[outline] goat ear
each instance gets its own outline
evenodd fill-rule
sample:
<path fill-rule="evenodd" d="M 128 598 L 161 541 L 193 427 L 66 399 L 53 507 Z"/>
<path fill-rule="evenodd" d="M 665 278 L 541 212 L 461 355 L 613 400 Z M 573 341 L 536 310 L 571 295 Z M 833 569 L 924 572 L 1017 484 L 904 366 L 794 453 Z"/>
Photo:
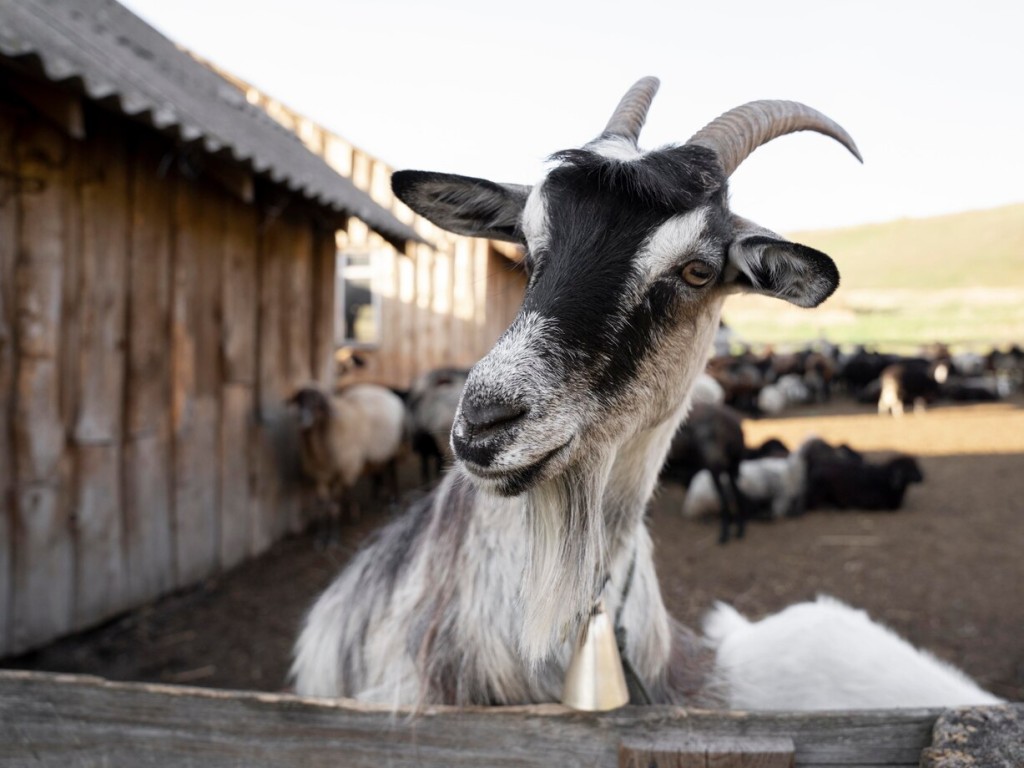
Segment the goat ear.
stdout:
<path fill-rule="evenodd" d="M 398 171 L 392 175 L 392 188 L 396 196 L 413 210 L 441 228 L 459 234 L 521 243 L 520 218 L 531 187 L 519 185 L 500 184 L 481 179 L 450 174 L 418 171 Z"/>
<path fill-rule="evenodd" d="M 735 239 L 729 248 L 729 267 L 727 278 L 739 290 L 760 293 L 780 298 L 801 307 L 815 307 L 831 295 L 839 285 L 839 272 L 833 260 L 825 254 L 812 248 L 788 241 L 772 232 L 735 217 L 737 223 Z"/>

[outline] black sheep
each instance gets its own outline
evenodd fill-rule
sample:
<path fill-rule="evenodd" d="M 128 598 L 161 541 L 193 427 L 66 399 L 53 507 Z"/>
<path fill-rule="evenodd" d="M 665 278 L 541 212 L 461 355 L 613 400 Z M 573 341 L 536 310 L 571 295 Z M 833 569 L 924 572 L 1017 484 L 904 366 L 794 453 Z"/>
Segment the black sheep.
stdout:
<path fill-rule="evenodd" d="M 898 510 L 902 505 L 904 496 L 910 484 L 923 481 L 924 476 L 916 459 L 910 456 L 899 456 L 881 463 L 872 463 L 848 457 L 835 456 L 818 460 L 808 466 L 807 508 L 833 507 L 838 509 L 885 510 Z"/>

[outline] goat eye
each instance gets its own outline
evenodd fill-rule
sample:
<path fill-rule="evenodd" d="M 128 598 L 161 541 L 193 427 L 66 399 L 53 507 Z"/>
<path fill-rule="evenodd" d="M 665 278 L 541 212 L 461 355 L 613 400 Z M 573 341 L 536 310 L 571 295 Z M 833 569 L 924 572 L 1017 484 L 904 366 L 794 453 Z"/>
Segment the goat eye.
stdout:
<path fill-rule="evenodd" d="M 682 276 L 685 282 L 694 287 L 701 287 L 709 283 L 715 276 L 715 271 L 713 267 L 707 263 L 702 261 L 696 260 L 689 263 L 683 267 Z"/>

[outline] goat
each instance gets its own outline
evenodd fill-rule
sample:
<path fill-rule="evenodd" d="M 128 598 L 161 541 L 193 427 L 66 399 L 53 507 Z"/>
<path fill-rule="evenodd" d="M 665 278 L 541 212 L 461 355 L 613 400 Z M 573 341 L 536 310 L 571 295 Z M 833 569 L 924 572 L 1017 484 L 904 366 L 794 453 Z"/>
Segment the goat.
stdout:
<path fill-rule="evenodd" d="M 749 505 L 747 514 L 750 515 L 754 507 L 765 510 L 756 516 L 774 519 L 790 516 L 797 516 L 803 513 L 806 487 L 806 468 L 803 456 L 795 452 L 784 458 L 769 457 L 742 461 L 739 466 L 737 485 Z M 721 503 L 709 470 L 701 470 L 693 479 L 687 489 L 682 510 L 684 517 L 694 517 L 721 512 Z"/>
<path fill-rule="evenodd" d="M 909 456 L 898 456 L 877 464 L 845 458 L 834 458 L 817 461 L 810 464 L 807 474 L 807 490 L 806 505 L 808 509 L 831 507 L 840 509 L 881 510 L 893 511 L 900 509 L 909 484 L 923 482 L 924 476 L 916 459 Z"/>
<path fill-rule="evenodd" d="M 355 697 L 392 704 L 514 704 L 557 700 L 578 632 L 601 599 L 623 635 L 621 650 L 652 703 L 707 704 L 719 702 L 709 683 L 712 659 L 693 633 L 668 616 L 659 588 L 644 514 L 673 435 L 689 410 L 690 390 L 705 361 L 728 293 L 755 291 L 809 307 L 821 303 L 838 285 L 838 270 L 824 253 L 791 243 L 729 211 L 727 178 L 755 148 L 783 134 L 809 129 L 831 136 L 857 154 L 844 129 L 814 110 L 791 102 L 756 102 L 731 110 L 681 145 L 643 152 L 636 141 L 658 82 L 646 77 L 627 92 L 602 134 L 583 148 L 558 152 L 543 180 L 531 187 L 439 173 L 401 170 L 391 178 L 396 197 L 438 226 L 458 234 L 514 241 L 523 246 L 527 282 L 522 305 L 507 331 L 469 373 L 451 436 L 457 462 L 434 491 L 381 533 L 312 605 L 297 642 L 292 674 L 299 694 Z"/>
<path fill-rule="evenodd" d="M 942 384 L 946 381 L 949 369 L 948 364 L 944 362 L 935 363 L 925 360 L 911 358 L 888 366 L 880 374 L 881 387 L 878 402 L 878 411 L 880 415 L 886 412 L 893 416 L 903 416 L 904 403 L 913 403 L 916 411 L 926 403 L 939 398 Z"/>
<path fill-rule="evenodd" d="M 390 475 L 393 495 L 398 493 L 395 460 L 399 456 L 405 433 L 405 408 L 401 399 L 391 391 L 373 384 L 360 384 L 348 387 L 332 397 L 314 386 L 301 387 L 287 401 L 297 409 L 300 434 L 300 455 L 303 471 L 313 483 L 318 504 L 328 510 L 325 540 L 330 542 L 337 536 L 337 520 L 355 512 L 349 493 L 366 469 L 378 472 L 386 469 Z"/>
<path fill-rule="evenodd" d="M 725 691 L 728 707 L 745 710 L 782 709 L 863 709 L 905 707 L 948 707 L 954 702 L 958 705 L 1002 704 L 1003 700 L 983 690 L 959 670 L 914 647 L 887 628 L 871 620 L 868 614 L 822 595 L 816 602 L 799 603 L 755 623 L 747 620 L 731 607 L 719 602 L 704 620 L 704 634 L 716 651 L 715 679 Z M 817 685 L 805 685 L 807 679 L 817 680 Z"/>

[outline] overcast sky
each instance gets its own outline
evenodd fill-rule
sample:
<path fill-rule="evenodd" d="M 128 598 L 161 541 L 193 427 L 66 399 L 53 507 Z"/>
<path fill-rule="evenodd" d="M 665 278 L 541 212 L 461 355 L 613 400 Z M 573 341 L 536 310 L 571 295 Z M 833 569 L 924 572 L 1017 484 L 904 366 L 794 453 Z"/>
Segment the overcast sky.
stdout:
<path fill-rule="evenodd" d="M 599 133 L 621 95 L 640 76 L 651 74 L 663 81 L 640 142 L 644 148 L 682 141 L 721 112 L 752 99 L 777 98 L 804 101 L 841 123 L 857 141 L 865 160 L 863 167 L 838 144 L 818 135 L 800 134 L 779 139 L 755 153 L 732 178 L 733 210 L 781 231 L 850 225 L 1024 202 L 1024 3 L 1014 0 L 807 0 L 736 1 L 626 0 L 611 2 L 404 0 L 128 0 L 124 3 L 174 40 L 232 72 L 398 168 L 440 170 L 524 184 L 538 179 L 551 152 L 585 143 Z"/>

